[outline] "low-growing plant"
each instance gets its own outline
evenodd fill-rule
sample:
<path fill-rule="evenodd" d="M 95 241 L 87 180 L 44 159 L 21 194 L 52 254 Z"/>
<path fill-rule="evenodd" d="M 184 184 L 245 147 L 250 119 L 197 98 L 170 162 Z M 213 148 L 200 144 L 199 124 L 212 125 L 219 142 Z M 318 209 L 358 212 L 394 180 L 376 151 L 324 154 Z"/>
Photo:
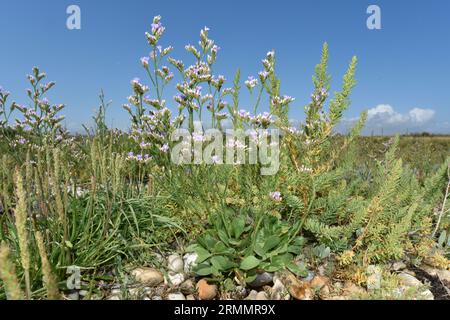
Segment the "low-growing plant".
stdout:
<path fill-rule="evenodd" d="M 298 236 L 299 222 L 292 225 L 273 216 L 260 213 L 255 215 L 252 211 L 244 211 L 238 212 L 225 208 L 219 213 L 214 214 L 209 217 L 211 228 L 207 229 L 204 234 L 198 238 L 197 243 L 189 247 L 188 251 L 196 252 L 198 256 L 194 272 L 200 276 L 211 276 L 219 279 L 230 277 L 234 274 L 242 283 L 254 281 L 258 272 L 274 272 L 286 268 L 298 275 L 304 275 L 308 272 L 305 268 L 294 263 L 294 257 L 299 255 L 305 242 L 303 237 Z"/>

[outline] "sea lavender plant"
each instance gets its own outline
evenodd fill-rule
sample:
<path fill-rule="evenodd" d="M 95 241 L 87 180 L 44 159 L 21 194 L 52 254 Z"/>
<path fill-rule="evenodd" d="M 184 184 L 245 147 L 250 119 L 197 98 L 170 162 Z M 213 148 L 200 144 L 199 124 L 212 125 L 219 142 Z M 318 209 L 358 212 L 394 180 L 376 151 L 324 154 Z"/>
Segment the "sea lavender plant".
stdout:
<path fill-rule="evenodd" d="M 54 145 L 62 141 L 68 134 L 61 124 L 65 117 L 57 114 L 66 107 L 63 104 L 51 105 L 49 101 L 45 96 L 50 89 L 55 85 L 55 82 L 41 83 L 46 78 L 46 74 L 42 72 L 36 67 L 34 67 L 31 75 L 28 75 L 28 79 L 31 85 L 31 89 L 27 89 L 27 94 L 31 102 L 30 107 L 13 103 L 13 108 L 18 110 L 22 115 L 22 119 L 16 119 L 16 124 L 14 128 L 19 136 L 17 144 L 27 144 L 32 147 L 40 148 L 46 145 Z"/>

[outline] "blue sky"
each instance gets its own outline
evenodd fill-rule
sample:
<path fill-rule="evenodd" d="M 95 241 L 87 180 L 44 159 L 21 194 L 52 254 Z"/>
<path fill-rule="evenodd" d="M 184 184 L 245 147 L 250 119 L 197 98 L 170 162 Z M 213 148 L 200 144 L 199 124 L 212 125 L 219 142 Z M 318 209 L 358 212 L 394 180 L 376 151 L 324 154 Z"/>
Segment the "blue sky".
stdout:
<path fill-rule="evenodd" d="M 338 90 L 348 63 L 354 54 L 358 57 L 357 85 L 352 96 L 352 104 L 345 116 L 348 123 L 363 110 L 370 109 L 370 118 L 366 132 L 382 130 L 386 133 L 412 131 L 450 132 L 450 58 L 450 0 L 409 0 L 383 1 L 377 0 L 245 1 L 178 1 L 54 0 L 29 1 L 19 0 L 0 0 L 0 85 L 12 92 L 12 98 L 22 104 L 26 103 L 26 76 L 35 64 L 48 73 L 48 78 L 58 83 L 49 97 L 52 103 L 65 103 L 66 125 L 71 129 L 79 129 L 82 123 L 88 123 L 98 102 L 98 93 L 102 88 L 112 103 L 108 121 L 117 127 L 126 128 L 128 124 L 127 113 L 120 107 L 131 93 L 130 80 L 136 77 L 145 78 L 139 59 L 150 52 L 144 34 L 149 28 L 153 16 L 160 14 L 167 29 L 162 43 L 174 46 L 173 57 L 190 62 L 184 50 L 184 44 L 197 44 L 200 29 L 206 25 L 211 29 L 210 36 L 221 48 L 217 64 L 216 71 L 231 80 L 237 68 L 241 68 L 242 76 L 255 75 L 261 70 L 261 60 L 269 50 L 274 49 L 277 55 L 278 73 L 282 81 L 282 93 L 297 98 L 292 105 L 291 118 L 303 120 L 303 107 L 308 101 L 312 89 L 311 76 L 320 56 L 321 44 L 326 41 L 330 44 L 330 72 L 333 78 L 333 90 Z M 82 30 L 67 30 L 66 25 L 66 7 L 72 4 L 80 5 Z M 382 30 L 370 30 L 366 27 L 367 7 L 376 3 L 381 9 Z M 250 103 L 244 94 L 242 108 Z M 171 96 L 175 91 L 168 91 L 167 101 L 172 101 Z"/>

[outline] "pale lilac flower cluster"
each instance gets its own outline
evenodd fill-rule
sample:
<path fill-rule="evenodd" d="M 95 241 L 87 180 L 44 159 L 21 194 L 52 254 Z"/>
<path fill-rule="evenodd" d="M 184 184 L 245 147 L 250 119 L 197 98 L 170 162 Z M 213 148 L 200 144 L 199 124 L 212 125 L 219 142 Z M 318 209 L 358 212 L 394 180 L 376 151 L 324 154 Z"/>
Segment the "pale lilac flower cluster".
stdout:
<path fill-rule="evenodd" d="M 17 138 L 10 141 L 9 146 L 13 148 L 16 148 L 29 144 L 29 141 L 26 139 L 22 137 L 21 138 Z"/>
<path fill-rule="evenodd" d="M 197 132 L 193 132 L 192 134 L 192 138 L 194 142 L 201 142 L 205 141 L 205 138 L 202 133 Z"/>
<path fill-rule="evenodd" d="M 148 57 L 142 57 L 141 59 L 141 63 L 144 68 L 148 68 L 149 64 L 149 62 L 150 58 Z"/>
<path fill-rule="evenodd" d="M 149 96 L 151 95 L 147 95 L 143 97 L 143 102 L 157 109 L 158 110 L 162 109 L 166 107 L 166 102 L 165 100 L 153 99 Z"/>
<path fill-rule="evenodd" d="M 15 129 L 16 129 L 20 137 L 16 144 L 21 144 L 30 143 L 31 146 L 37 148 L 42 144 L 47 144 L 60 142 L 68 136 L 67 131 L 63 128 L 61 124 L 65 117 L 57 114 L 65 107 L 63 104 L 51 105 L 47 98 L 43 95 L 54 86 L 55 82 L 42 83 L 42 80 L 46 77 L 46 73 L 41 73 L 37 67 L 33 67 L 33 74 L 26 76 L 32 85 L 32 89 L 27 89 L 27 94 L 31 101 L 33 107 L 29 108 L 25 106 L 13 102 L 10 110 L 17 110 L 23 115 L 22 119 L 16 119 Z"/>
<path fill-rule="evenodd" d="M 281 96 L 274 96 L 272 99 L 272 104 L 277 107 L 283 106 L 287 105 L 295 100 L 296 99 L 289 96 L 283 95 L 285 96 L 279 97 Z"/>
<path fill-rule="evenodd" d="M 165 27 L 162 25 L 161 20 L 161 16 L 155 16 L 151 25 L 151 33 L 146 32 L 146 34 L 145 34 L 150 45 L 156 45 L 158 41 L 161 37 L 165 30 Z"/>
<path fill-rule="evenodd" d="M 136 156 L 133 152 L 129 152 L 126 158 L 127 161 L 133 161 L 144 164 L 149 162 L 153 159 L 152 158 L 149 154 L 136 154 Z"/>
<path fill-rule="evenodd" d="M 246 148 L 245 142 L 240 141 L 239 139 L 227 139 L 226 147 L 229 149 L 235 149 L 235 148 L 239 150 L 245 150 Z"/>
<path fill-rule="evenodd" d="M 168 61 L 180 71 L 183 81 L 177 84 L 178 94 L 174 96 L 174 100 L 178 103 L 179 112 L 186 108 L 189 112 L 189 121 L 190 127 L 194 116 L 194 110 L 200 116 L 204 107 L 212 113 L 213 126 L 220 125 L 220 122 L 229 116 L 221 111 L 227 107 L 227 102 L 223 100 L 224 96 L 235 93 L 232 88 L 223 88 L 226 80 L 223 75 L 214 76 L 212 73 L 212 66 L 215 62 L 220 48 L 209 37 L 209 28 L 205 27 L 200 32 L 200 40 L 197 47 L 190 44 L 186 45 L 185 49 L 195 57 L 195 63 L 186 67 L 182 61 L 169 58 Z M 200 84 L 207 86 L 208 92 L 202 95 Z"/>
<path fill-rule="evenodd" d="M 149 87 L 141 83 L 139 78 L 134 78 L 131 82 L 131 84 L 135 94 L 138 96 L 142 96 L 143 95 L 147 92 L 149 91 Z M 134 98 L 129 98 L 129 100 L 134 101 L 136 100 L 131 100 Z"/>
<path fill-rule="evenodd" d="M 265 83 L 269 75 L 269 72 L 265 71 L 262 71 L 258 73 L 260 80 L 263 83 Z"/>
<path fill-rule="evenodd" d="M 250 91 L 254 89 L 253 88 L 257 86 L 258 84 L 258 80 L 253 77 L 254 76 L 249 76 L 247 80 L 246 79 L 245 84 Z"/>
<path fill-rule="evenodd" d="M 247 111 L 243 109 L 242 109 L 237 112 L 237 116 L 243 121 L 247 122 L 250 121 L 251 117 L 251 116 L 250 112 Z"/>
<path fill-rule="evenodd" d="M 160 147 L 159 148 L 160 151 L 164 153 L 168 153 L 168 152 L 170 149 L 169 145 L 166 143 L 164 144 Z"/>
<path fill-rule="evenodd" d="M 294 135 L 296 135 L 301 133 L 299 129 L 295 127 L 289 127 L 288 130 L 288 132 Z"/>
<path fill-rule="evenodd" d="M 251 122 L 256 125 L 261 126 L 264 128 L 266 128 L 270 126 L 274 121 L 272 116 L 270 113 L 266 112 L 263 113 L 251 118 Z"/>
<path fill-rule="evenodd" d="M 325 88 L 321 88 L 312 94 L 311 97 L 313 101 L 314 102 L 318 104 L 322 103 L 328 96 L 328 92 Z"/>
<path fill-rule="evenodd" d="M 11 93 L 3 89 L 4 88 L 0 86 L 0 104 L 5 104 L 6 102 L 6 100 L 10 94 Z"/>
<path fill-rule="evenodd" d="M 228 118 L 228 114 L 225 112 L 219 112 L 215 114 L 216 119 L 220 121 L 223 120 L 227 119 Z M 219 105 L 226 105 L 223 103 L 219 103 Z"/>
<path fill-rule="evenodd" d="M 156 71 L 158 76 L 163 79 L 166 83 L 173 79 L 174 75 L 169 69 L 167 66 L 164 66 L 160 69 L 159 69 Z"/>
<path fill-rule="evenodd" d="M 168 148 L 168 144 L 170 133 L 173 128 L 173 124 L 171 121 L 171 113 L 169 109 L 163 106 L 161 109 L 152 111 L 142 116 L 140 123 L 134 123 L 132 126 L 130 136 L 137 144 L 141 150 L 146 150 L 152 154 L 162 152 L 167 154 Z M 144 157 L 144 160 L 149 161 L 151 160 Z"/>
<path fill-rule="evenodd" d="M 269 195 L 272 200 L 276 202 L 280 202 L 282 201 L 282 197 L 280 192 L 278 191 L 273 191 L 275 192 L 271 192 L 270 195 Z"/>
<path fill-rule="evenodd" d="M 266 56 L 266 58 L 262 60 L 262 63 L 266 72 L 267 72 L 267 77 L 270 73 L 274 72 L 275 60 L 275 52 L 273 51 L 269 51 Z"/>
<path fill-rule="evenodd" d="M 224 76 L 222 75 L 220 75 L 216 77 L 213 76 L 211 80 L 211 83 L 215 88 L 219 90 L 221 89 L 223 85 L 226 80 Z"/>

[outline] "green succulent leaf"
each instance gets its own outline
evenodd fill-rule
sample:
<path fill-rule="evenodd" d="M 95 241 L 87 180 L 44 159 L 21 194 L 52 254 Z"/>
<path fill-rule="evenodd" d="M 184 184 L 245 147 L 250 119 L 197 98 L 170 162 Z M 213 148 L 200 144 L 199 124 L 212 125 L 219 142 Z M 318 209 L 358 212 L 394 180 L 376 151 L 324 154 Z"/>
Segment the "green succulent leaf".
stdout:
<path fill-rule="evenodd" d="M 257 276 L 256 272 L 252 272 L 247 274 L 245 279 L 246 283 L 250 283 L 256 280 Z"/>
<path fill-rule="evenodd" d="M 261 260 L 258 259 L 254 256 L 248 256 L 242 260 L 240 266 L 241 269 L 245 271 L 247 271 L 256 268 L 260 264 Z"/>
<path fill-rule="evenodd" d="M 438 243 L 440 247 L 444 246 L 446 241 L 447 235 L 446 231 L 444 229 L 440 235 L 439 240 L 438 238 Z"/>
<path fill-rule="evenodd" d="M 203 262 L 209 258 L 210 256 L 211 258 L 211 253 L 205 249 L 201 247 L 198 247 L 195 252 L 196 252 L 198 256 L 196 262 L 197 263 L 199 264 Z"/>
<path fill-rule="evenodd" d="M 220 271 L 228 271 L 228 270 L 233 268 L 235 265 L 229 258 L 222 256 L 215 256 L 210 259 L 212 265 L 218 269 Z"/>
<path fill-rule="evenodd" d="M 282 238 L 276 235 L 272 235 L 274 236 L 270 236 L 266 241 L 263 248 L 264 253 L 266 253 L 277 246 L 281 242 Z"/>
<path fill-rule="evenodd" d="M 241 236 L 245 229 L 245 223 L 246 221 L 244 217 L 242 216 L 241 216 L 234 219 L 232 224 L 234 235 L 234 236 L 237 240 Z"/>
<path fill-rule="evenodd" d="M 304 264 L 300 264 L 298 265 L 293 262 L 291 262 L 286 265 L 287 269 L 298 276 L 302 277 L 306 277 L 308 275 L 308 271 L 305 265 Z"/>
<path fill-rule="evenodd" d="M 204 263 L 205 264 L 200 264 L 195 267 L 194 270 L 195 273 L 200 276 L 207 276 L 212 274 L 213 272 L 213 271 L 212 267 L 208 264 Z"/>

